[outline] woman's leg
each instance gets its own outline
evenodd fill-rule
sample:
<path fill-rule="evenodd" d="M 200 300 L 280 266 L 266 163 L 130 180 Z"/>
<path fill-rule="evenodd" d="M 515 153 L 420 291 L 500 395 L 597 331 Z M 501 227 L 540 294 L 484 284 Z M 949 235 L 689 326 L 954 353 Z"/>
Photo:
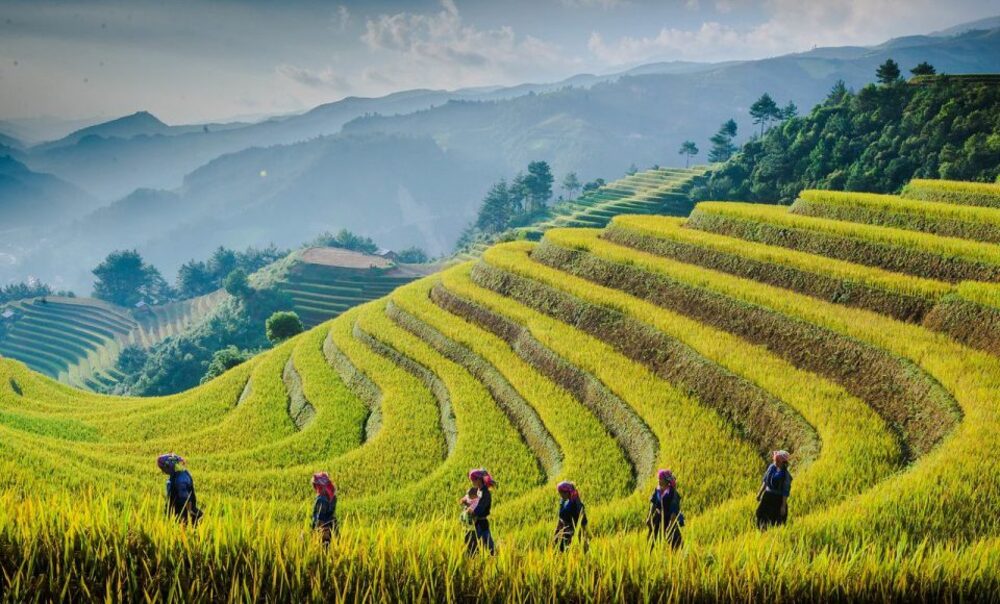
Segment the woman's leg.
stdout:
<path fill-rule="evenodd" d="M 476 530 L 478 541 L 488 549 L 490 555 L 495 555 L 495 544 L 491 532 L 488 520 L 477 524 Z"/>
<path fill-rule="evenodd" d="M 773 493 L 765 492 L 762 497 L 757 510 L 757 525 L 760 530 L 764 530 L 779 523 L 781 517 L 780 510 L 780 497 Z"/>

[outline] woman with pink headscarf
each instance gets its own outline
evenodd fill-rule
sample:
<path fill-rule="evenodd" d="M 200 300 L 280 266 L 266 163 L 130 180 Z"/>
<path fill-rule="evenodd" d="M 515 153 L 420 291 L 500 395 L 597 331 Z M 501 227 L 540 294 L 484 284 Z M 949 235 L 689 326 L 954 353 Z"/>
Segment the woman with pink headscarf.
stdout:
<path fill-rule="evenodd" d="M 790 455 L 787 451 L 779 450 L 772 453 L 772 462 L 765 472 L 760 490 L 757 497 L 759 503 L 756 513 L 757 526 L 761 531 L 773 526 L 785 525 L 787 519 L 787 500 L 790 495 L 792 477 L 788 469 Z"/>
<path fill-rule="evenodd" d="M 326 472 L 318 472 L 313 475 L 311 483 L 317 495 L 314 504 L 312 519 L 312 529 L 320 533 L 324 547 L 328 547 L 333 535 L 338 535 L 339 529 L 336 517 L 336 487 Z"/>
<path fill-rule="evenodd" d="M 485 547 L 491 555 L 495 555 L 495 544 L 491 532 L 489 520 L 492 504 L 491 489 L 497 484 L 487 470 L 481 468 L 471 470 L 468 475 L 470 481 L 478 492 L 478 500 L 475 506 L 469 512 L 473 525 L 466 537 L 467 551 L 469 555 L 475 554 L 481 547 Z"/>
<path fill-rule="evenodd" d="M 555 540 L 558 544 L 561 552 L 565 550 L 571 543 L 578 528 L 584 531 L 588 523 L 584 507 L 574 483 L 564 480 L 557 485 L 557 491 L 561 499 L 558 515 L 559 517 L 555 533 Z"/>
<path fill-rule="evenodd" d="M 647 519 L 650 539 L 653 547 L 662 537 L 674 550 L 682 546 L 682 538 L 680 529 L 683 525 L 683 515 L 680 510 L 681 499 L 676 487 L 676 479 L 673 473 L 668 469 L 662 469 L 657 472 L 658 484 L 650 499 L 650 509 Z"/>

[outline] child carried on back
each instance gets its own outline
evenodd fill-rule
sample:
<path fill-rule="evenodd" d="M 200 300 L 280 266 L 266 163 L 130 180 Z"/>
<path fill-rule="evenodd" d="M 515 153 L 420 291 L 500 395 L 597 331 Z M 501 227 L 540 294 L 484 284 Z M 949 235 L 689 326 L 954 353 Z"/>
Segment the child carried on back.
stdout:
<path fill-rule="evenodd" d="M 463 508 L 460 519 L 463 524 L 470 525 L 474 524 L 474 518 L 471 513 L 479 503 L 479 490 L 475 487 L 470 487 L 466 495 L 460 499 L 460 504 Z"/>

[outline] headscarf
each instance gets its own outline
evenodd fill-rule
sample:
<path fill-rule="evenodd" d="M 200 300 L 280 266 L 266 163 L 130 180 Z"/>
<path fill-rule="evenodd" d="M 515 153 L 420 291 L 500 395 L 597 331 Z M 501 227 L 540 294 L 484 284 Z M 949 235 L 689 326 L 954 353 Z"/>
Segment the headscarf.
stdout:
<path fill-rule="evenodd" d="M 168 453 L 158 456 L 157 461 L 157 465 L 160 470 L 167 475 L 171 475 L 176 472 L 185 470 L 185 460 L 180 456 L 174 453 Z"/>
<path fill-rule="evenodd" d="M 482 480 L 485 488 L 490 489 L 494 487 L 496 483 L 493 478 L 485 468 L 480 468 L 471 470 L 470 469 L 468 476 L 470 481 Z"/>
<path fill-rule="evenodd" d="M 773 461 L 776 463 L 780 461 L 787 464 L 789 460 L 790 456 L 789 452 L 782 450 L 778 450 L 773 452 Z"/>
<path fill-rule="evenodd" d="M 311 483 L 318 495 L 325 495 L 332 502 L 336 497 L 336 489 L 327 472 L 318 472 L 313 475 Z"/>
<path fill-rule="evenodd" d="M 670 469 L 660 469 L 657 474 L 658 480 L 665 481 L 670 489 L 674 489 L 676 486 L 676 478 Z"/>
<path fill-rule="evenodd" d="M 574 483 L 567 481 L 562 481 L 557 486 L 557 491 L 560 493 L 566 494 L 570 500 L 579 500 L 580 496 L 578 491 L 576 488 Z"/>

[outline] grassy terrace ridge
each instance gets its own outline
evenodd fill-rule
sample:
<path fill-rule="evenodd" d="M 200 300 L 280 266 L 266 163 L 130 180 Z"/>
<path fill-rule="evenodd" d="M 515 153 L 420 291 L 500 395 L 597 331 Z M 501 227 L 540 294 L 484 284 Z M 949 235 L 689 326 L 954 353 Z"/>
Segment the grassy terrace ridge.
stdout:
<path fill-rule="evenodd" d="M 602 228 L 615 216 L 626 213 L 637 214 L 683 214 L 690 210 L 687 192 L 708 170 L 705 165 L 689 168 L 657 168 L 632 174 L 582 194 L 578 198 L 565 201 L 552 207 L 552 218 L 513 230 L 531 239 L 538 239 L 544 231 L 551 228 L 574 227 Z M 462 259 L 477 258 L 477 254 Z"/>
<path fill-rule="evenodd" d="M 687 223 L 697 229 L 795 249 L 927 278 L 953 282 L 967 280 L 1000 281 L 1000 246 L 896 228 L 878 226 L 793 214 L 784 206 L 722 202 L 702 202 L 696 206 Z"/>
<path fill-rule="evenodd" d="M 1000 184 L 994 183 L 981 183 L 941 180 L 913 179 L 905 186 L 901 194 L 905 198 L 924 201 L 929 201 L 962 205 L 1000 208 Z"/>
<path fill-rule="evenodd" d="M 782 207 L 701 203 L 690 218 L 594 215 L 611 221 L 604 229 L 552 228 L 538 242 L 516 241 L 487 248 L 479 258 L 422 278 L 411 274 L 366 290 L 365 274 L 323 283 L 324 268 L 308 264 L 298 275 L 302 300 L 337 306 L 366 292 L 376 296 L 187 392 L 160 398 L 117 398 L 73 389 L 8 358 L 0 361 L 0 600 L 319 601 L 323 600 L 642 601 L 658 600 L 891 601 L 994 600 L 1000 593 L 1000 355 L 1000 283 L 967 281 L 960 270 L 1000 271 L 1000 246 L 859 222 L 800 216 Z M 30 303 L 42 346 L 26 347 L 18 336 L 6 343 L 43 367 L 114 338 L 130 315 L 103 316 L 99 306 L 56 308 L 59 320 L 77 319 L 78 330 L 54 330 Z M 466 558 L 456 502 L 468 487 L 467 470 L 485 465 L 498 481 L 491 521 L 500 551 L 495 559 Z M 682 551 L 648 546 L 643 523 L 657 467 L 675 470 L 687 520 Z M 182 529 L 162 514 L 162 480 L 153 459 L 167 450 L 185 455 L 207 517 L 199 527 Z M 789 525 L 761 533 L 753 524 L 756 491 L 770 450 L 791 449 L 793 482 Z M 575 481 L 587 506 L 589 549 L 576 544 L 561 555 L 551 545 L 559 480 Z M 325 551 L 308 527 L 312 472 L 328 471 L 337 484 L 341 535 Z M 928 223 L 974 208 L 911 199 L 912 213 Z M 155 338 L 183 320 L 175 308 L 145 332 Z M 640 176 L 607 192 L 609 199 L 647 185 L 650 176 Z"/>
<path fill-rule="evenodd" d="M 396 288 L 438 270 L 439 266 L 433 264 L 421 265 L 397 264 L 383 257 L 337 248 L 311 248 L 296 253 L 295 261 L 286 269 L 278 282 L 278 287 L 292 298 L 293 306 L 306 327 L 312 328 L 339 315 L 349 309 L 384 296 Z"/>
<path fill-rule="evenodd" d="M 940 281 L 921 278 L 766 244 L 762 244 L 685 227 L 683 218 L 653 216 L 621 216 L 616 218 L 603 234 L 605 239 L 651 253 L 668 256 L 685 262 L 753 278 L 772 284 L 843 304 L 871 309 L 903 319 L 919 321 L 942 296 L 953 291 L 953 285 Z"/>
<path fill-rule="evenodd" d="M 864 193 L 808 190 L 802 192 L 791 208 L 791 212 L 796 214 L 886 226 L 992 243 L 1000 243 L 1000 209 L 944 204 L 929 204 L 896 196 Z"/>
<path fill-rule="evenodd" d="M 8 305 L 16 314 L 5 334 L 0 332 L 0 355 L 23 361 L 30 367 L 78 388 L 91 390 L 115 385 L 120 376 L 115 368 L 119 352 L 124 346 L 132 344 L 148 347 L 182 331 L 210 311 L 226 294 L 220 291 L 189 300 L 148 307 L 144 310 L 126 309 L 92 298 L 68 298 L 55 296 L 17 301 Z"/>

